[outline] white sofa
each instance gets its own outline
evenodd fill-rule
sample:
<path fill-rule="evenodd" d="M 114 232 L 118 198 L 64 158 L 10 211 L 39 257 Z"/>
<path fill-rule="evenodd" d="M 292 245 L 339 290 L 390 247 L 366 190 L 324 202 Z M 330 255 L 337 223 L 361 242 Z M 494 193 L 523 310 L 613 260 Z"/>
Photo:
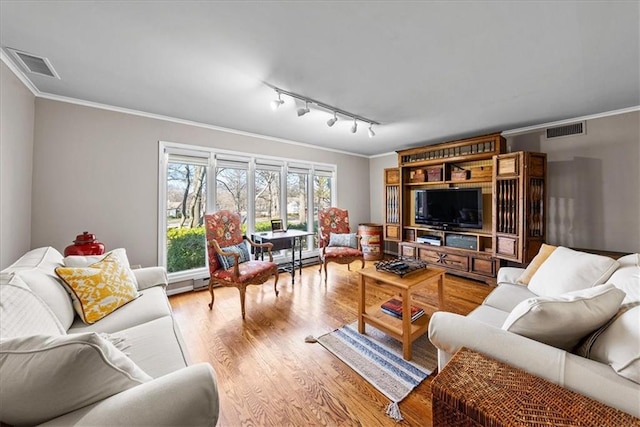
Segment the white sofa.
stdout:
<path fill-rule="evenodd" d="M 444 312 L 436 312 L 430 321 L 429 338 L 438 350 L 439 369 L 442 370 L 454 353 L 463 347 L 474 350 L 640 418 L 640 254 L 631 254 L 616 260 L 559 247 L 531 269 L 504 267 L 499 270 L 497 288 L 492 291 L 481 305 L 467 316 Z M 517 283 L 525 272 L 533 274 L 528 284 Z M 589 327 L 594 315 L 609 319 Z M 516 325 L 527 316 L 531 316 L 527 325 Z"/>
<path fill-rule="evenodd" d="M 216 425 L 219 409 L 218 394 L 214 371 L 208 363 L 190 365 L 188 354 L 172 312 L 165 291 L 167 281 L 164 269 L 159 267 L 132 269 L 140 296 L 92 324 L 85 324 L 74 311 L 70 294 L 55 273 L 55 269 L 63 265 L 63 256 L 54 248 L 47 247 L 32 250 L 1 272 L 0 299 L 0 421 L 12 425 L 75 425 L 98 426 L 134 425 L 159 426 Z"/>

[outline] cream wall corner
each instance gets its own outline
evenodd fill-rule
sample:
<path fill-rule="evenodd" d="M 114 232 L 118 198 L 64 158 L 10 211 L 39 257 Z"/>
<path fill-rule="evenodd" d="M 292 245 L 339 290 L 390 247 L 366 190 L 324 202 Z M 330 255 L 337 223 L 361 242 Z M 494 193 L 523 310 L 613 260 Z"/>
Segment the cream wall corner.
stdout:
<path fill-rule="evenodd" d="M 0 269 L 5 268 L 16 260 L 25 252 L 30 249 L 31 240 L 32 182 L 32 170 L 34 138 L 35 97 L 4 63 L 0 60 L 0 249 Z"/>

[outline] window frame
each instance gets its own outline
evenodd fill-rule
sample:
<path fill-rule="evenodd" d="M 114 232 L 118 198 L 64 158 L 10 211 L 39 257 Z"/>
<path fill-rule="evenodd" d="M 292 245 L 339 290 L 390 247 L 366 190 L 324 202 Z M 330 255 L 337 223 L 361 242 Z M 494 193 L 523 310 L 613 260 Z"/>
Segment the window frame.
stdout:
<path fill-rule="evenodd" d="M 167 217 L 166 213 L 167 203 L 167 167 L 171 157 L 189 159 L 201 159 L 207 166 L 206 213 L 213 212 L 217 204 L 216 171 L 218 167 L 245 164 L 247 169 L 247 198 L 247 234 L 254 232 L 255 222 L 255 169 L 265 169 L 280 168 L 280 213 L 286 227 L 287 175 L 291 169 L 299 173 L 303 171 L 307 172 L 310 186 L 307 196 L 307 206 L 313 207 L 313 180 L 316 174 L 331 177 L 331 204 L 335 206 L 337 198 L 337 164 L 312 162 L 275 156 L 261 155 L 215 148 L 160 140 L 158 144 L 158 230 L 157 241 L 158 265 L 167 268 Z M 178 272 L 168 273 L 169 284 L 192 279 L 204 279 L 209 277 L 208 260 L 205 255 L 206 267 Z M 308 229 L 314 232 L 313 227 L 314 216 L 313 209 L 308 209 L 307 219 Z M 318 249 L 308 249 L 303 252 L 303 258 L 317 256 Z M 275 256 L 274 261 L 288 261 L 287 257 Z"/>

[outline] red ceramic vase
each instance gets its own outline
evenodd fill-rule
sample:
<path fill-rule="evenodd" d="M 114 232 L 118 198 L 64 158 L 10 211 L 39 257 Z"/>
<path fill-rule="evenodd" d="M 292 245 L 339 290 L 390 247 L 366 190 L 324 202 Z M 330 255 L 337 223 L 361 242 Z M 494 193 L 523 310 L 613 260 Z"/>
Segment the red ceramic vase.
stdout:
<path fill-rule="evenodd" d="M 82 235 L 77 235 L 73 245 L 66 247 L 64 253 L 65 256 L 78 255 L 86 256 L 87 255 L 102 255 L 105 251 L 105 247 L 103 243 L 97 241 L 95 235 L 85 231 Z"/>

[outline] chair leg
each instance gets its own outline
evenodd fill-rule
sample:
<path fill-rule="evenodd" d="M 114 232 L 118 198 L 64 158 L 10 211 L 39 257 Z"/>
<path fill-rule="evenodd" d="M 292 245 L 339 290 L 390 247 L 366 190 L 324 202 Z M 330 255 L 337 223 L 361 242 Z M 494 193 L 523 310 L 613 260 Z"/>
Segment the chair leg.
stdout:
<path fill-rule="evenodd" d="M 319 274 L 323 273 L 322 272 L 322 270 L 324 262 L 323 260 L 319 258 Z"/>
<path fill-rule="evenodd" d="M 352 271 L 350 269 L 350 263 L 347 264 L 348 271 Z"/>
<path fill-rule="evenodd" d="M 364 258 L 362 259 L 361 260 L 361 268 L 362 270 L 365 266 L 365 262 Z"/>
<path fill-rule="evenodd" d="M 326 284 L 328 276 L 327 271 L 327 265 L 328 263 L 326 261 L 323 263 L 324 267 L 325 282 Z"/>
<path fill-rule="evenodd" d="M 279 275 L 277 271 L 276 271 L 274 275 L 275 277 L 274 283 L 274 287 L 275 295 L 278 296 L 279 294 L 279 292 L 277 288 L 278 278 L 279 280 Z"/>
<path fill-rule="evenodd" d="M 213 287 L 213 283 L 210 279 L 209 286 L 209 291 L 211 295 L 211 301 L 209 304 L 209 308 L 211 311 L 214 303 L 214 294 Z"/>
<path fill-rule="evenodd" d="M 245 299 L 246 287 L 243 285 L 242 285 L 238 287 L 240 294 L 241 309 L 242 317 L 243 321 L 245 318 Z"/>

